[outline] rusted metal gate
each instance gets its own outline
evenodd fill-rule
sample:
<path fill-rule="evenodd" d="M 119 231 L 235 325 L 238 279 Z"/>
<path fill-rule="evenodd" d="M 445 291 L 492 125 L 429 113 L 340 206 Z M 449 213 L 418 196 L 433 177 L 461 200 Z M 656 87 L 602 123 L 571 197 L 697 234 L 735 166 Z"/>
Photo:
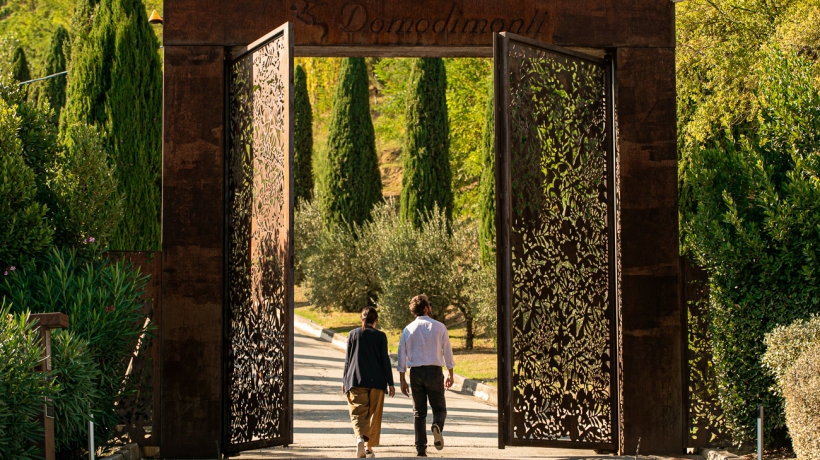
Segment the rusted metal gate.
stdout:
<path fill-rule="evenodd" d="M 232 52 L 226 70 L 227 83 L 226 124 L 228 131 L 226 151 L 226 290 L 224 325 L 223 418 L 223 451 L 229 453 L 251 449 L 292 443 L 293 433 L 293 246 L 293 178 L 291 172 L 293 153 L 292 83 L 293 79 L 293 50 L 291 25 L 287 23 L 249 46 Z"/>
<path fill-rule="evenodd" d="M 612 62 L 503 32 L 495 37 L 495 92 L 499 326 L 499 445 L 530 445 L 617 449 L 619 433 L 619 279 L 617 190 L 618 168 L 615 146 Z"/>

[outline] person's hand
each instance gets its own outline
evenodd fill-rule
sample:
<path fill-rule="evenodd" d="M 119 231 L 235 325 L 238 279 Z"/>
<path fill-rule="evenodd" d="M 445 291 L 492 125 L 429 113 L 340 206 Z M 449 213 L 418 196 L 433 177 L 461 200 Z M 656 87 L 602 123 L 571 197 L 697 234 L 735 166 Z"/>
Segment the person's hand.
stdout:
<path fill-rule="evenodd" d="M 395 389 L 394 385 L 389 385 L 389 395 L 390 397 L 394 397 L 395 393 Z"/>
<path fill-rule="evenodd" d="M 400 384 L 402 393 L 407 396 L 410 396 L 409 387 L 407 383 L 404 379 L 402 379 Z"/>
<path fill-rule="evenodd" d="M 445 380 L 444 384 L 445 388 L 449 389 L 452 386 L 453 382 L 453 378 L 452 376 L 448 376 Z"/>
<path fill-rule="evenodd" d="M 342 386 L 342 393 L 345 393 L 345 388 L 343 383 Z"/>

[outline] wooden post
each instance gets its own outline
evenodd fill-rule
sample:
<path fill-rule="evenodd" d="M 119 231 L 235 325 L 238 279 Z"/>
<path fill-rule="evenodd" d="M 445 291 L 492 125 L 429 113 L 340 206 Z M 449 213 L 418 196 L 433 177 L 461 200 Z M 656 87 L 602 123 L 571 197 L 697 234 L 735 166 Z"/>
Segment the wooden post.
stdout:
<path fill-rule="evenodd" d="M 52 369 L 51 356 L 51 329 L 59 328 L 57 329 L 67 328 L 69 324 L 68 316 L 62 313 L 43 313 L 39 314 L 31 314 L 28 321 L 36 321 L 36 326 L 40 335 L 40 340 L 42 345 L 44 358 L 37 370 L 44 372 L 50 372 Z M 38 414 L 42 421 L 44 430 L 43 440 L 38 443 L 38 449 L 44 459 L 49 460 L 55 460 L 55 440 L 54 413 L 53 402 L 50 398 L 46 397 L 40 414 Z"/>

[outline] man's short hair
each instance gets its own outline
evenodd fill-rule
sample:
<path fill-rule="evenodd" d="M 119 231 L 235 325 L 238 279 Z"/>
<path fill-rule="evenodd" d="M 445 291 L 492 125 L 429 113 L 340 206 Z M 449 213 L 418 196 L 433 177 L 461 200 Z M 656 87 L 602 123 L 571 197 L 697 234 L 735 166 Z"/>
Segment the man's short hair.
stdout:
<path fill-rule="evenodd" d="M 424 316 L 426 308 L 430 305 L 427 296 L 423 293 L 412 298 L 410 302 L 409 307 L 410 311 L 416 316 Z"/>

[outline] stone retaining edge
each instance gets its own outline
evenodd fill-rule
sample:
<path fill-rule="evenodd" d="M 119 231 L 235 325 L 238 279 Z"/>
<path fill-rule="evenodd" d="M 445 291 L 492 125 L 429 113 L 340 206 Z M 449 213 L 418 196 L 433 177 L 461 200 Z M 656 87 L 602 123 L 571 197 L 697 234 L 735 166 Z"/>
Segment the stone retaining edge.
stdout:
<path fill-rule="evenodd" d="M 334 347 L 341 351 L 346 352 L 347 337 L 323 327 L 317 323 L 302 316 L 294 314 L 294 328 L 304 334 L 329 343 Z M 483 383 L 477 380 L 466 378 L 463 376 L 454 373 L 454 382 L 449 391 L 453 391 L 474 397 L 484 402 L 497 407 L 497 388 Z M 390 354 L 391 362 L 392 366 L 397 366 L 397 358 L 395 354 Z M 721 459 L 708 459 L 711 460 L 723 460 Z"/>
<path fill-rule="evenodd" d="M 703 448 L 701 451 L 701 455 L 707 460 L 728 460 L 741 458 L 736 455 L 730 452 L 724 450 L 720 450 L 713 448 Z"/>

